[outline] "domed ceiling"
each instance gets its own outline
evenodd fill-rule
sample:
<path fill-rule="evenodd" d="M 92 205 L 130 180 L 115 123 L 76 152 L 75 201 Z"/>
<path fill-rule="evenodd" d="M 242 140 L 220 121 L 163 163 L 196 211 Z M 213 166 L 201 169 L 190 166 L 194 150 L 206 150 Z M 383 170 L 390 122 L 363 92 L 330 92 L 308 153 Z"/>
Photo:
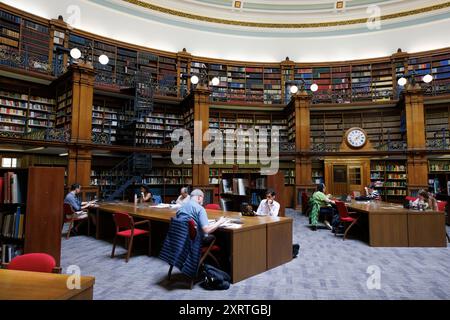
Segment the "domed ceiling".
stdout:
<path fill-rule="evenodd" d="M 1 0 L 6 3 L 26 11 L 51 19 L 62 15 L 66 21 L 74 27 L 106 37 L 155 49 L 177 52 L 184 48 L 194 55 L 213 58 L 261 62 L 280 62 L 287 56 L 297 62 L 321 62 L 372 58 L 392 55 L 399 48 L 407 52 L 417 52 L 450 47 L 450 1 L 436 0 L 275 0 L 78 0 L 61 0 L 55 1 L 41 0 Z"/>
<path fill-rule="evenodd" d="M 378 21 L 389 23 L 401 21 L 410 21 L 414 23 L 418 22 L 417 17 L 436 16 L 450 9 L 450 1 L 398 0 L 349 0 L 345 1 L 327 0 L 280 0 L 276 1 L 262 0 L 125 0 L 93 0 L 99 3 L 104 2 L 114 3 L 152 11 L 176 20 L 184 20 L 194 24 L 211 24 L 222 28 L 239 27 L 243 29 L 266 29 L 291 29 L 347 28 L 364 24 L 374 24 Z"/>

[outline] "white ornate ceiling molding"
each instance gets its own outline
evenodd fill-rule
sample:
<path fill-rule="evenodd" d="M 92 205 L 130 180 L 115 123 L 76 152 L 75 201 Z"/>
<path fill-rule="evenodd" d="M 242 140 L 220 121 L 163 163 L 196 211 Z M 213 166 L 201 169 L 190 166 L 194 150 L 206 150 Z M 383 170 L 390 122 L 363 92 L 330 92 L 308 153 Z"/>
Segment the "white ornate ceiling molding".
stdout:
<path fill-rule="evenodd" d="M 194 23 L 206 23 L 233 26 L 256 28 L 290 29 L 342 27 L 353 25 L 365 24 L 369 19 L 373 18 L 379 14 L 379 19 L 385 23 L 391 20 L 415 20 L 417 16 L 437 13 L 450 9 L 450 1 L 440 0 L 425 1 L 421 0 L 353 0 L 341 1 L 344 9 L 336 9 L 336 1 L 325 0 L 317 1 L 308 0 L 304 1 L 284 0 L 277 1 L 249 0 L 238 1 L 241 7 L 237 8 L 233 7 L 236 1 L 232 0 L 183 0 L 179 1 L 171 0 L 108 0 L 113 3 L 118 1 L 169 16 L 175 19 L 180 19 L 190 20 Z"/>

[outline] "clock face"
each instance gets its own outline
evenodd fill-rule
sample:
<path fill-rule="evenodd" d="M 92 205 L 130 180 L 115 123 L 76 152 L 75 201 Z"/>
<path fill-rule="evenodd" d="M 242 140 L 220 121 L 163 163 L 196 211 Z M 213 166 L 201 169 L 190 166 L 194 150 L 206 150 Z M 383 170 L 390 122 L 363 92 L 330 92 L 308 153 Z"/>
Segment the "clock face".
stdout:
<path fill-rule="evenodd" d="M 359 148 L 365 145 L 366 141 L 366 136 L 364 132 L 362 130 L 358 129 L 353 129 L 348 133 L 347 137 L 347 141 L 350 146 L 357 148 Z"/>

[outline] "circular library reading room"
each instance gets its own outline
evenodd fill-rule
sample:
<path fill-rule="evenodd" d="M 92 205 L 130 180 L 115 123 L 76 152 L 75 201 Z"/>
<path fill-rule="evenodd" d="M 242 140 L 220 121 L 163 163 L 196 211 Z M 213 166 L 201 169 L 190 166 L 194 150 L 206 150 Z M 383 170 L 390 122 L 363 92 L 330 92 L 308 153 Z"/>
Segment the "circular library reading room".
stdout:
<path fill-rule="evenodd" d="M 450 2 L 441 0 L 302 0 L 269 1 L 265 0 L 1 0 L 0 13 L 0 300 L 171 300 L 174 304 L 168 315 L 222 316 L 230 310 L 208 310 L 206 300 L 257 300 L 264 303 L 230 311 L 238 314 L 271 316 L 280 311 L 279 300 L 450 300 L 450 36 Z"/>

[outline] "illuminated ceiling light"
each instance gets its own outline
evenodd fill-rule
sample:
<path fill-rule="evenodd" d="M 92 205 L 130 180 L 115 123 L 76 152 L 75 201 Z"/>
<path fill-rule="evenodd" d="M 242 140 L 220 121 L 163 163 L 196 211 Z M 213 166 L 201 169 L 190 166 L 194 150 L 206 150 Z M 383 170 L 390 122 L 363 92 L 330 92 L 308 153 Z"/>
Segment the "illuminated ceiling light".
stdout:
<path fill-rule="evenodd" d="M 99 62 L 103 65 L 107 65 L 109 63 L 109 59 L 108 56 L 107 56 L 103 54 L 99 56 Z"/>
<path fill-rule="evenodd" d="M 195 76 L 192 76 L 190 80 L 193 85 L 194 83 L 194 85 L 198 84 L 199 80 L 198 76 L 194 75 Z"/>
<path fill-rule="evenodd" d="M 433 81 L 433 76 L 429 74 L 428 74 L 423 77 L 423 81 L 426 83 L 431 83 L 429 82 Z"/>
<path fill-rule="evenodd" d="M 398 79 L 398 85 L 401 86 L 405 86 L 407 82 L 407 79 L 404 77 L 400 77 L 402 78 Z"/>
<path fill-rule="evenodd" d="M 294 85 L 290 87 L 290 90 L 291 94 L 296 94 L 298 91 L 298 87 L 295 85 Z"/>
<path fill-rule="evenodd" d="M 315 84 L 312 84 L 310 88 L 312 92 L 314 92 L 318 91 L 319 88 L 317 84 L 313 83 Z"/>
<path fill-rule="evenodd" d="M 77 48 L 72 48 L 70 52 L 70 55 L 73 59 L 77 59 L 76 60 L 81 58 L 81 51 Z"/>
<path fill-rule="evenodd" d="M 215 86 L 219 85 L 220 81 L 218 77 L 214 77 L 212 80 L 212 85 Z"/>

